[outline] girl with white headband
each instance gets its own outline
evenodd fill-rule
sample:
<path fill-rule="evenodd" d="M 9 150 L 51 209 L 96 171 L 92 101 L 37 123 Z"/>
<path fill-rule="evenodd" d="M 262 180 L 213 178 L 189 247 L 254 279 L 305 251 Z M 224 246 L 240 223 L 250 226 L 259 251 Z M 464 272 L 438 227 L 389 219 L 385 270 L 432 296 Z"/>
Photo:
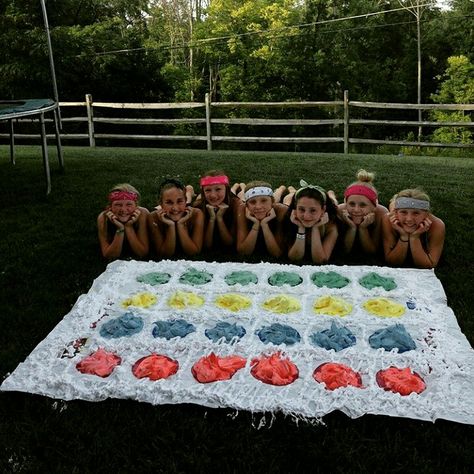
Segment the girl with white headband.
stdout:
<path fill-rule="evenodd" d="M 275 202 L 272 189 L 270 184 L 262 181 L 254 181 L 246 184 L 244 195 L 245 204 L 240 206 L 237 218 L 237 250 L 240 255 L 249 255 L 254 253 L 267 252 L 273 257 L 279 257 L 283 254 L 282 241 L 282 224 L 287 210 L 287 206 Z"/>
<path fill-rule="evenodd" d="M 148 217 L 148 226 L 152 243 L 156 252 L 159 257 L 166 257 L 198 254 L 202 250 L 203 238 L 203 230 L 204 218 L 201 209 L 187 206 L 187 190 L 183 183 L 176 179 L 167 179 L 161 183 L 158 206 Z"/>
<path fill-rule="evenodd" d="M 374 179 L 375 175 L 361 168 L 356 175 L 357 181 L 349 185 L 344 192 L 344 202 L 338 205 L 339 231 L 345 253 L 350 253 L 355 247 L 364 254 L 374 254 L 381 248 L 381 235 L 383 216 L 388 212 L 387 208 L 379 204 L 377 191 L 372 183 Z"/>
<path fill-rule="evenodd" d="M 335 221 L 337 210 L 336 205 L 323 188 L 315 185 L 310 185 L 301 179 L 300 187 L 295 193 L 288 211 L 288 218 L 290 222 L 286 235 L 288 239 L 288 256 L 290 260 L 298 261 L 310 256 L 312 262 L 320 264 L 325 263 L 329 260 L 337 240 L 338 233 Z"/>
<path fill-rule="evenodd" d="M 103 257 L 111 260 L 120 258 L 131 257 L 135 257 L 144 258 L 148 253 L 149 249 L 149 245 L 146 222 L 149 211 L 145 208 L 138 205 L 140 196 L 138 191 L 130 184 L 125 183 L 114 186 L 109 193 L 108 198 L 109 203 L 105 210 L 100 213 L 97 219 L 99 241 Z"/>
<path fill-rule="evenodd" d="M 445 234 L 445 226 L 443 221 L 430 212 L 430 201 L 428 195 L 419 189 L 406 189 L 395 195 L 390 202 L 390 212 L 384 216 L 383 225 L 383 242 L 385 258 L 389 264 L 400 266 L 404 264 L 422 268 L 434 268 L 438 263 L 443 249 Z"/>
<path fill-rule="evenodd" d="M 241 201 L 231 190 L 228 177 L 223 170 L 211 170 L 204 173 L 200 180 L 200 185 L 201 191 L 193 206 L 201 209 L 204 215 L 204 248 L 221 250 L 234 244 L 234 240 L 236 224 L 236 218 Z"/>

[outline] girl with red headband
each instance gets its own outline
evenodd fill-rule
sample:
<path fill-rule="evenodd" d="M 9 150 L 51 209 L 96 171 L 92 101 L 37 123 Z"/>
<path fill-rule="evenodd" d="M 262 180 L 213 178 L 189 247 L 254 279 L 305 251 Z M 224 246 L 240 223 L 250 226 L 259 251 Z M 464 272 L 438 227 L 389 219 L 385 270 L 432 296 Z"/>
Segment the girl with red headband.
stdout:
<path fill-rule="evenodd" d="M 348 186 L 344 193 L 344 202 L 338 206 L 338 215 L 340 223 L 339 229 L 345 253 L 350 253 L 353 249 L 356 243 L 363 253 L 370 254 L 376 253 L 381 244 L 381 233 L 383 216 L 389 211 L 386 208 L 378 203 L 378 192 L 372 184 L 375 175 L 361 168 L 356 175 L 357 181 Z"/>
<path fill-rule="evenodd" d="M 222 250 L 222 247 L 229 247 L 234 244 L 234 239 L 236 224 L 236 218 L 239 206 L 242 204 L 240 199 L 232 192 L 227 175 L 221 170 L 211 170 L 204 173 L 200 180 L 200 186 L 201 192 L 193 206 L 200 209 L 204 215 L 204 246 L 208 249 L 212 248 Z"/>
<path fill-rule="evenodd" d="M 438 263 L 443 249 L 445 236 L 445 225 L 443 221 L 431 213 L 429 196 L 420 189 L 405 189 L 394 196 L 390 202 L 390 213 L 383 217 L 383 239 L 385 258 L 389 264 L 400 266 L 401 264 L 423 268 L 434 268 Z"/>
<path fill-rule="evenodd" d="M 113 187 L 108 196 L 109 203 L 105 210 L 100 213 L 97 219 L 99 241 L 103 257 L 111 260 L 126 257 L 135 257 L 144 258 L 148 253 L 149 249 L 149 245 L 146 222 L 149 211 L 145 208 L 138 205 L 140 196 L 138 191 L 134 187 L 129 184 L 123 183 Z"/>
<path fill-rule="evenodd" d="M 148 226 L 153 244 L 157 254 L 160 257 L 169 257 L 182 254 L 187 255 L 194 255 L 199 253 L 202 249 L 204 216 L 200 209 L 187 206 L 186 197 L 187 189 L 179 180 L 173 179 L 166 179 L 161 185 L 158 205 L 157 209 L 149 214 L 148 219 Z"/>

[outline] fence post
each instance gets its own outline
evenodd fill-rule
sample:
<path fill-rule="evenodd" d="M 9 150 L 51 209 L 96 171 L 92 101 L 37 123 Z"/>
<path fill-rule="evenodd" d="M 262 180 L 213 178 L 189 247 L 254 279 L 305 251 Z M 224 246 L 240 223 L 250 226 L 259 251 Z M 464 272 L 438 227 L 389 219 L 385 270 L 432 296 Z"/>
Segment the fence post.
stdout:
<path fill-rule="evenodd" d="M 88 122 L 88 126 L 89 146 L 91 147 L 95 147 L 95 136 L 94 132 L 93 111 L 93 102 L 91 94 L 86 94 L 85 99 L 86 97 L 87 118 Z"/>
<path fill-rule="evenodd" d="M 210 94 L 206 92 L 205 97 L 206 121 L 206 130 L 207 146 L 207 150 L 210 151 L 212 150 L 212 144 L 211 123 L 211 109 Z"/>
<path fill-rule="evenodd" d="M 349 91 L 345 89 L 344 94 L 344 154 L 348 154 L 349 152 Z"/>

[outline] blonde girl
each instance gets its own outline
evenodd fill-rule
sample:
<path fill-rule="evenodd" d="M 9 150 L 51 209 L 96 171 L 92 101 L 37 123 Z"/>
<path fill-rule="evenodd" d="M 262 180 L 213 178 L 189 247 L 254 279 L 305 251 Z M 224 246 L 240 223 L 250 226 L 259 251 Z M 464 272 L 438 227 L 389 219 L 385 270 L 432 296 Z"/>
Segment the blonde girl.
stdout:
<path fill-rule="evenodd" d="M 265 252 L 269 254 L 273 257 L 280 257 L 283 253 L 282 230 L 282 223 L 288 208 L 284 205 L 279 203 L 275 203 L 273 195 L 273 191 L 269 183 L 262 181 L 253 181 L 246 184 L 244 195 L 245 203 L 240 206 L 237 216 L 237 250 L 240 255 L 249 255 L 255 252 Z"/>
<path fill-rule="evenodd" d="M 209 249 L 212 248 L 229 247 L 234 244 L 235 238 L 236 218 L 241 201 L 231 190 L 228 176 L 221 170 L 211 170 L 204 173 L 200 180 L 200 184 L 201 192 L 193 206 L 199 208 L 203 212 L 204 218 L 204 246 Z"/>
<path fill-rule="evenodd" d="M 381 234 L 383 217 L 388 211 L 385 207 L 379 204 L 377 191 L 372 183 L 374 179 L 375 175 L 361 168 L 356 175 L 357 181 L 349 185 L 344 192 L 344 202 L 338 206 L 338 214 L 340 225 L 340 236 L 343 240 L 344 252 L 350 253 L 356 243 L 364 253 L 371 254 L 376 253 L 380 247 L 381 241 Z"/>
<path fill-rule="evenodd" d="M 168 257 L 178 254 L 193 255 L 197 254 L 201 251 L 203 242 L 203 229 L 204 219 L 203 214 L 200 209 L 187 206 L 186 201 L 186 188 L 179 180 L 173 179 L 167 179 L 161 184 L 158 205 L 155 211 L 151 212 L 148 217 L 148 226 L 152 242 L 156 252 L 159 257 Z"/>
<path fill-rule="evenodd" d="M 388 264 L 399 266 L 403 264 L 412 264 L 416 267 L 423 268 L 434 268 L 438 263 L 443 250 L 445 235 L 445 226 L 443 221 L 431 213 L 429 196 L 420 189 L 405 189 L 394 196 L 389 204 L 390 212 L 384 216 L 383 225 L 383 242 L 385 258 Z"/>
<path fill-rule="evenodd" d="M 288 254 L 289 260 L 298 261 L 309 255 L 314 263 L 326 263 L 330 258 L 336 242 L 338 234 L 337 227 L 334 221 L 337 213 L 336 205 L 328 196 L 324 189 L 315 185 L 310 185 L 301 179 L 300 187 L 295 193 L 289 209 L 289 219 L 291 223 L 287 232 L 289 248 Z"/>
<path fill-rule="evenodd" d="M 97 218 L 98 236 L 102 254 L 106 258 L 112 260 L 121 257 L 128 257 L 133 256 L 141 258 L 145 257 L 148 253 L 149 249 L 149 245 L 146 222 L 149 211 L 145 208 L 138 205 L 140 196 L 138 191 L 130 184 L 125 183 L 118 184 L 112 188 L 108 195 L 108 205 L 105 210 L 100 213 Z"/>

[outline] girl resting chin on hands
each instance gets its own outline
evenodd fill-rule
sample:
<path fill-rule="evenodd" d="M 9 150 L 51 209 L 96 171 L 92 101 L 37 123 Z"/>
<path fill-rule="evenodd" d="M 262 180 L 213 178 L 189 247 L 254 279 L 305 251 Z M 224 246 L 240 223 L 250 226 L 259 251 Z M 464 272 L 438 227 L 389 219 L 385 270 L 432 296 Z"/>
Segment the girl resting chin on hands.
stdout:
<path fill-rule="evenodd" d="M 146 222 L 149 212 L 146 208 L 138 206 L 139 197 L 139 193 L 131 184 L 123 183 L 113 187 L 108 196 L 109 203 L 105 210 L 100 213 L 97 219 L 99 241 L 103 257 L 111 260 L 126 257 L 135 257 L 144 258 L 148 253 L 149 249 L 149 245 Z"/>
<path fill-rule="evenodd" d="M 288 256 L 290 260 L 297 261 L 310 256 L 312 263 L 325 263 L 329 260 L 336 242 L 338 233 L 336 225 L 334 221 L 337 213 L 335 203 L 327 195 L 324 189 L 315 185 L 310 185 L 301 179 L 299 189 L 295 192 L 292 202 L 288 211 L 290 224 L 288 234 L 289 247 Z"/>
<path fill-rule="evenodd" d="M 399 266 L 403 264 L 423 268 L 433 268 L 437 265 L 443 250 L 445 234 L 445 226 L 443 221 L 431 213 L 429 196 L 420 189 L 407 189 L 401 191 L 392 198 L 389 208 L 390 212 L 384 216 L 383 225 L 383 242 L 385 258 L 388 264 Z"/>
<path fill-rule="evenodd" d="M 237 250 L 240 255 L 250 255 L 254 253 L 267 253 L 273 257 L 279 257 L 283 254 L 282 239 L 282 223 L 288 208 L 284 205 L 279 203 L 275 203 L 273 195 L 273 191 L 270 184 L 263 181 L 253 181 L 246 184 L 244 196 L 245 203 L 240 206 L 237 216 Z"/>
<path fill-rule="evenodd" d="M 173 179 L 167 179 L 161 184 L 158 205 L 155 211 L 151 212 L 148 217 L 148 226 L 150 233 L 151 240 L 159 257 L 169 257 L 177 254 L 192 255 L 198 254 L 201 251 L 203 242 L 203 227 L 204 219 L 202 211 L 199 209 L 187 206 L 186 199 L 186 188 L 179 180 Z"/>

